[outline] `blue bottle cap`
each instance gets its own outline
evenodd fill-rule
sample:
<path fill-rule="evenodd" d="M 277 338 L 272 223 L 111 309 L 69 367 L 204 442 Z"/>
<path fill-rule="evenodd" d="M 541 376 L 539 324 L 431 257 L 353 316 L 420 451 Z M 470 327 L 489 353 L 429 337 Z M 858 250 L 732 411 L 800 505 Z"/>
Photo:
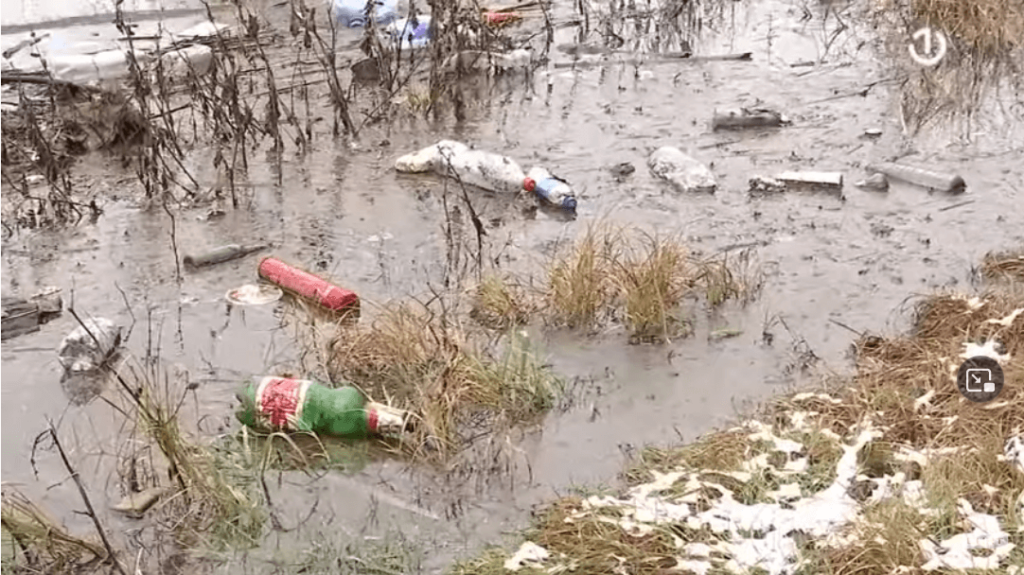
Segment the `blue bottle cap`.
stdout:
<path fill-rule="evenodd" d="M 577 207 L 577 201 L 575 197 L 567 197 L 563 199 L 561 207 L 566 210 L 575 211 Z"/>

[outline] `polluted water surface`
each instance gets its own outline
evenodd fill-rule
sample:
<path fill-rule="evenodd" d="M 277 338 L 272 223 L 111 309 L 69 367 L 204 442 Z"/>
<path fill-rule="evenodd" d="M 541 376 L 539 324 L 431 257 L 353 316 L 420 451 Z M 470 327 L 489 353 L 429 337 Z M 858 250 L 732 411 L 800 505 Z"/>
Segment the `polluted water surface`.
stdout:
<path fill-rule="evenodd" d="M 571 2 L 553 2 L 549 61 L 528 74 L 473 77 L 460 81 L 461 116 L 426 119 L 402 112 L 397 118 L 368 125 L 356 139 L 321 137 L 301 154 L 263 149 L 249 155 L 245 176 L 239 176 L 237 206 L 210 160 L 213 150 L 198 144 L 186 161 L 205 188 L 222 188 L 214 205 L 149 206 L 121 189 L 136 174 L 95 152 L 81 163 L 104 212 L 96 218 L 67 228 L 4 231 L 3 292 L 27 296 L 45 286 L 61 285 L 81 317 L 109 317 L 124 327 L 127 354 L 153 359 L 169 383 L 189 388 L 180 408 L 202 437 L 230 436 L 237 428 L 234 393 L 249 378 L 284 364 L 326 375 L 282 321 L 295 318 L 289 299 L 235 306 L 225 294 L 241 286 L 255 293 L 258 263 L 265 254 L 251 254 L 199 270 L 179 265 L 184 253 L 202 253 L 227 244 L 268 243 L 276 256 L 333 279 L 371 304 L 427 292 L 437 284 L 450 257 L 445 230 L 454 201 L 443 178 L 394 170 L 395 159 L 448 138 L 544 167 L 573 185 L 578 201 L 574 218 L 511 195 L 469 190 L 474 214 L 462 213 L 465 227 L 476 221 L 494 245 L 505 245 L 501 266 L 528 274 L 599 219 L 664 235 L 677 234 L 696 255 L 756 262 L 763 283 L 758 299 L 694 315 L 689 334 L 666 344 L 632 344 L 622 328 L 580 333 L 530 328 L 530 338 L 543 348 L 552 370 L 577 384 L 539 424 L 503 437 L 480 440 L 457 470 L 419 466 L 393 457 L 369 458 L 350 473 L 330 472 L 315 480 L 299 472 L 280 472 L 267 487 L 280 528 L 270 531 L 263 550 L 300 545 L 310 533 L 375 538 L 398 528 L 411 541 L 429 550 L 421 568 L 440 573 L 455 559 L 526 525 L 534 506 L 579 484 L 606 484 L 643 445 L 689 439 L 730 423 L 737 412 L 801 382 L 814 369 L 842 373 L 856 332 L 905 327 L 890 320 L 908 294 L 957 287 L 969 281 L 971 266 L 988 252 L 1021 242 L 1021 227 L 1008 220 L 1020 205 L 1024 152 L 1017 134 L 978 129 L 976 139 L 958 146 L 920 136 L 908 146 L 898 114 L 893 112 L 898 88 L 862 6 L 772 1 L 703 3 L 688 18 L 708 24 L 696 30 L 655 31 L 656 21 L 623 17 L 618 3 L 593 4 L 584 18 Z M 55 514 L 72 532 L 89 533 L 89 519 L 59 457 L 39 457 L 30 465 L 36 436 L 59 419 L 70 437 L 102 523 L 124 533 L 138 524 L 111 511 L 123 495 L 114 478 L 123 428 L 109 405 L 69 386 L 54 350 L 78 322 L 69 313 L 3 345 L 3 481 L 22 484 L 25 494 Z M 732 529 L 733 538 L 720 544 L 742 566 L 756 545 L 771 543 L 782 550 L 768 572 L 782 573 L 795 543 L 788 531 L 823 532 L 846 517 L 850 459 L 875 430 L 843 447 L 833 486 L 786 509 L 774 502 Z M 717 505 L 697 516 L 651 495 L 687 476 L 663 477 L 632 492 L 629 499 L 590 498 L 580 514 L 611 507 L 639 530 L 661 517 L 712 523 L 725 507 L 738 505 L 723 486 Z M 893 181 L 887 192 L 861 190 L 851 184 L 872 175 L 863 168 L 914 148 L 912 159 L 967 181 L 966 195 L 941 194 Z M 716 179 L 715 193 L 681 193 L 648 170 L 652 152 L 670 145 L 707 166 Z M 842 193 L 788 192 L 750 195 L 749 178 L 790 172 L 843 172 Z M 713 130 L 712 119 L 723 109 L 767 108 L 784 112 L 787 123 L 747 130 Z M 289 38 L 290 6 L 265 1 L 256 7 L 266 29 Z M 542 15 L 528 16 L 518 25 L 542 38 L 546 33 Z M 778 538 L 756 543 L 734 529 L 771 530 Z M 115 37 L 112 26 L 88 22 L 61 29 L 69 37 L 92 25 Z M 268 59 L 275 62 L 294 59 L 286 42 L 274 46 Z M 242 567 L 241 553 L 230 558 L 238 573 L 272 571 L 268 565 Z M 339 30 L 341 46 L 359 42 L 361 29 Z M 522 560 L 558 561 L 527 545 Z M 692 571 L 715 549 L 693 547 Z M 319 129 L 329 130 L 330 107 L 322 97 Z M 355 49 L 338 52 L 352 63 L 364 56 Z M 24 23 L 52 12 L 24 10 Z M 806 522 L 800 505 L 822 510 Z"/>

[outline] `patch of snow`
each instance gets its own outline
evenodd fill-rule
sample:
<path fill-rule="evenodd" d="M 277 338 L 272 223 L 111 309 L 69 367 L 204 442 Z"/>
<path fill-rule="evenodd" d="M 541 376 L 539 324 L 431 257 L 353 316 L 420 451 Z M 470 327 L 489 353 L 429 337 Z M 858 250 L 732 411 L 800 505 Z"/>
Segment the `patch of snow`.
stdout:
<path fill-rule="evenodd" d="M 1012 463 L 1017 470 L 1024 473 L 1024 435 L 1017 435 L 1009 438 L 1004 445 L 1004 454 L 1000 459 L 1004 461 L 1008 461 Z"/>
<path fill-rule="evenodd" d="M 797 402 L 813 399 L 821 399 L 834 404 L 841 404 L 842 400 L 836 398 L 824 393 L 816 393 L 805 392 L 794 395 L 791 399 L 792 401 Z"/>
<path fill-rule="evenodd" d="M 964 359 L 969 359 L 973 357 L 985 356 L 995 360 L 1001 364 L 1006 364 L 1010 359 L 1010 354 L 999 354 L 996 348 L 999 344 L 995 339 L 986 341 L 982 346 L 971 342 L 964 344 L 964 352 L 960 357 Z"/>
<path fill-rule="evenodd" d="M 778 489 L 768 493 L 768 496 L 776 500 L 789 499 L 798 499 L 802 497 L 802 493 L 800 485 L 796 483 L 789 483 L 780 485 Z"/>
<path fill-rule="evenodd" d="M 932 571 L 945 568 L 957 570 L 976 569 L 998 570 L 1002 560 L 1009 556 L 1016 545 L 1008 542 L 1008 534 L 1001 528 L 998 517 L 986 514 L 976 513 L 967 500 L 959 500 L 959 511 L 973 527 L 972 532 L 957 534 L 938 544 L 929 539 L 922 540 L 919 544 L 927 560 L 922 569 Z M 991 554 L 986 557 L 979 557 L 972 555 L 971 550 L 990 550 Z"/>
<path fill-rule="evenodd" d="M 524 566 L 530 566 L 527 564 L 535 564 L 540 563 L 549 558 L 550 554 L 546 549 L 532 542 L 527 541 L 522 544 L 517 552 L 512 557 L 505 561 L 504 565 L 505 569 L 512 571 L 517 571 Z"/>
<path fill-rule="evenodd" d="M 988 319 L 985 323 L 993 324 L 997 324 L 1003 327 L 1008 327 L 1015 321 L 1017 317 L 1024 313 L 1024 308 L 1015 309 L 1015 310 L 1007 316 L 1001 319 Z"/>
<path fill-rule="evenodd" d="M 685 572 L 690 571 L 698 575 L 706 575 L 710 570 L 712 566 L 710 562 L 704 561 L 681 560 L 677 560 L 677 564 L 670 570 Z"/>
<path fill-rule="evenodd" d="M 686 545 L 684 551 L 688 556 L 695 557 L 710 557 L 711 551 L 713 550 L 711 546 L 703 543 L 691 543 Z"/>
<path fill-rule="evenodd" d="M 918 411 L 922 408 L 930 405 L 931 400 L 933 399 L 936 393 L 936 389 L 930 389 L 924 394 L 920 398 L 915 399 L 914 404 L 914 412 Z"/>

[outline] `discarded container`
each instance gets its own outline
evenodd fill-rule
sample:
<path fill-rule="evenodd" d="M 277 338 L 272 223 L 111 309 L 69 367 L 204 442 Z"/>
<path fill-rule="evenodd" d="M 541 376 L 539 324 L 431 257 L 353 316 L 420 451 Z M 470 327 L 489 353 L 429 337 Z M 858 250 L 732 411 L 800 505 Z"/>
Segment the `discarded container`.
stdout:
<path fill-rule="evenodd" d="M 162 55 L 160 59 L 164 74 L 168 77 L 177 78 L 185 78 L 193 75 L 198 77 L 206 74 L 211 69 L 213 62 L 213 53 L 211 47 L 201 44 L 195 44 L 172 50 Z"/>
<path fill-rule="evenodd" d="M 518 12 L 512 11 L 486 11 L 482 13 L 483 20 L 486 24 L 493 27 L 501 27 L 518 21 L 522 19 L 522 15 Z"/>
<path fill-rule="evenodd" d="M 443 65 L 443 69 L 450 72 L 460 67 L 464 70 L 489 70 L 502 71 L 527 69 L 533 64 L 533 53 L 530 49 L 521 48 L 505 53 L 476 50 L 464 50 L 449 57 Z"/>
<path fill-rule="evenodd" d="M 464 184 L 468 184 L 492 191 L 507 193 L 520 193 L 526 177 L 518 163 L 506 156 L 472 149 L 460 142 L 444 140 L 397 159 L 395 165 L 397 171 L 404 173 L 418 173 L 431 172 L 456 178 Z"/>
<path fill-rule="evenodd" d="M 879 163 L 867 166 L 867 171 L 881 174 L 933 190 L 951 193 L 961 193 L 966 189 L 966 183 L 960 175 L 941 173 L 916 167 L 893 163 Z"/>
<path fill-rule="evenodd" d="M 767 109 L 745 109 L 728 110 L 714 113 L 712 124 L 713 130 L 725 130 L 768 127 L 778 127 L 789 122 L 781 113 Z"/>
<path fill-rule="evenodd" d="M 312 301 L 325 308 L 334 311 L 340 311 L 357 308 L 359 304 L 359 297 L 354 293 L 332 284 L 322 278 L 287 264 L 275 258 L 269 257 L 262 260 L 259 266 L 259 276 L 289 292 Z"/>
<path fill-rule="evenodd" d="M 708 192 L 712 193 L 716 190 L 717 182 L 713 173 L 703 164 L 675 147 L 666 146 L 656 150 L 648 159 L 648 165 L 653 173 L 660 178 L 668 180 L 678 190 L 682 192 Z"/>
<path fill-rule="evenodd" d="M 331 388 L 313 381 L 265 375 L 258 381 L 252 381 L 235 395 L 241 403 L 235 415 L 241 423 L 254 429 L 270 432 L 282 431 L 289 432 L 301 431 L 330 436 L 348 438 L 363 438 L 373 435 L 392 435 L 411 430 L 412 420 L 409 413 L 381 404 L 367 401 L 359 390 L 350 386 Z"/>
<path fill-rule="evenodd" d="M 49 287 L 27 299 L 11 297 L 2 297 L 2 334 L 0 338 L 5 339 L 36 331 L 40 326 L 62 312 L 62 304 L 61 289 L 54 287 Z"/>
<path fill-rule="evenodd" d="M 787 187 L 799 187 L 821 189 L 832 191 L 841 191 L 843 187 L 843 174 L 839 172 L 794 172 L 790 171 L 776 175 L 775 179 L 779 180 L 787 184 Z"/>
<path fill-rule="evenodd" d="M 123 513 L 133 517 L 140 517 L 164 496 L 171 493 L 171 489 L 164 487 L 153 487 L 142 491 L 128 494 L 117 504 L 112 506 L 113 510 Z"/>
<path fill-rule="evenodd" d="M 525 190 L 536 194 L 539 198 L 556 207 L 569 211 L 575 211 L 577 206 L 575 195 L 569 184 L 563 180 L 554 176 L 543 168 L 534 167 L 527 174 L 522 186 Z"/>
<path fill-rule="evenodd" d="M 855 185 L 860 188 L 876 191 L 887 191 L 889 188 L 889 183 L 885 175 L 881 173 L 877 173 L 864 180 L 858 181 Z"/>
<path fill-rule="evenodd" d="M 183 263 L 187 266 L 197 268 L 221 263 L 242 257 L 252 253 L 266 249 L 268 246 L 264 244 L 245 245 L 233 244 L 221 246 L 203 254 L 195 255 L 186 255 L 183 259 Z"/>
<path fill-rule="evenodd" d="M 414 18 L 405 18 L 393 22 L 386 28 L 386 32 L 394 44 L 402 51 L 409 51 L 424 48 L 428 46 L 433 36 L 430 16 L 418 15 Z"/>
<path fill-rule="evenodd" d="M 353 28 L 362 27 L 366 25 L 367 0 L 331 0 L 332 13 L 336 21 L 344 27 Z M 378 26 L 384 26 L 396 19 L 398 7 L 398 0 L 371 0 L 373 4 L 371 14 Z"/>
<path fill-rule="evenodd" d="M 264 305 L 278 301 L 283 297 L 283 290 L 272 285 L 262 284 L 247 284 L 235 289 L 229 290 L 224 297 L 230 302 L 237 305 Z"/>
<path fill-rule="evenodd" d="M 753 176 L 748 182 L 750 193 L 755 194 L 780 193 L 786 191 L 786 183 L 778 179 L 764 176 Z"/>
<path fill-rule="evenodd" d="M 121 344 L 122 334 L 122 328 L 109 319 L 100 318 L 86 320 L 62 340 L 58 349 L 58 359 L 66 371 L 77 372 L 93 371 L 101 367 Z"/>

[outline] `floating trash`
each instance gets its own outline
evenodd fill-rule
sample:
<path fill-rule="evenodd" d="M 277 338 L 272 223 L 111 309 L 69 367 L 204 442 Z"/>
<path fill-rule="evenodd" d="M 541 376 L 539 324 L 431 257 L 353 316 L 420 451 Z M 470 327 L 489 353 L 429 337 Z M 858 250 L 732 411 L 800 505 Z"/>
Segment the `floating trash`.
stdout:
<path fill-rule="evenodd" d="M 275 286 L 267 284 L 247 284 L 240 287 L 228 291 L 225 296 L 228 301 L 234 304 L 241 305 L 264 305 L 278 301 L 283 297 L 283 291 Z"/>

